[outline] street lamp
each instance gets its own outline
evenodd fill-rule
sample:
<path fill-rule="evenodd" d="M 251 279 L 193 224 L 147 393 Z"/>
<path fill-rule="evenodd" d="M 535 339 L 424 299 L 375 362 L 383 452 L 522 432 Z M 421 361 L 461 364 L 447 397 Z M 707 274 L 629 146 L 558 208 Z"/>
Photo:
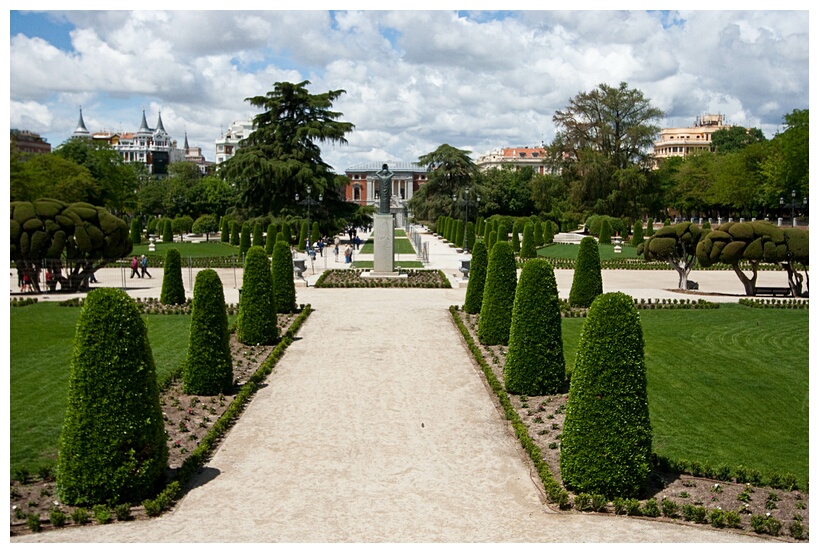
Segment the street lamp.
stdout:
<path fill-rule="evenodd" d="M 310 237 L 312 229 L 311 224 L 310 207 L 313 205 L 319 205 L 323 198 L 323 194 L 319 194 L 318 201 L 314 200 L 311 195 L 312 187 L 308 183 L 307 190 L 307 197 L 305 200 L 299 201 L 299 194 L 295 193 L 295 201 L 301 205 L 307 205 L 307 243 L 305 249 L 307 251 L 309 250 L 310 242 Z"/>
<path fill-rule="evenodd" d="M 468 253 L 469 249 L 468 236 L 467 230 L 469 219 L 470 193 L 469 186 L 465 186 L 465 198 L 463 202 L 465 209 L 464 236 L 463 251 Z M 453 194 L 453 200 L 457 206 L 458 203 L 457 194 Z M 480 203 L 480 195 L 477 195 L 477 202 Z"/>
<path fill-rule="evenodd" d="M 795 209 L 797 205 L 796 199 L 796 191 L 792 189 L 791 195 L 792 199 L 790 203 L 786 204 L 784 200 L 784 197 L 780 197 L 780 207 L 783 208 L 787 206 L 791 206 L 791 214 L 792 226 L 796 227 Z M 803 202 L 804 205 L 807 206 L 808 197 L 804 197 Z"/>

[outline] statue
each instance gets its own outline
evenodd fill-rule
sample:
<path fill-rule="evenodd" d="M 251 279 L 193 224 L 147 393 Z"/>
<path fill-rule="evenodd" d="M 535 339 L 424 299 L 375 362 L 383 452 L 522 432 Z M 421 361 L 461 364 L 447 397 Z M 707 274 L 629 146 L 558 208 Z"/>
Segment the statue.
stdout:
<path fill-rule="evenodd" d="M 376 173 L 376 175 L 380 181 L 379 191 L 380 201 L 378 212 L 380 214 L 390 214 L 390 206 L 393 172 L 389 171 L 387 163 L 384 163 L 380 171 Z"/>

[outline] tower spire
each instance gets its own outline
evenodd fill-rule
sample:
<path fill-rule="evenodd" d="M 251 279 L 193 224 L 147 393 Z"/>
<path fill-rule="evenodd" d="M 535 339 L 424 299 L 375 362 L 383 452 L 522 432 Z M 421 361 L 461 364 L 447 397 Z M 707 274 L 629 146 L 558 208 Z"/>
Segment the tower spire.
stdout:
<path fill-rule="evenodd" d="M 141 133 L 150 133 L 151 129 L 148 127 L 145 112 L 143 108 L 142 119 L 141 124 L 138 132 Z"/>
<path fill-rule="evenodd" d="M 73 133 L 73 137 L 90 137 L 90 133 L 87 129 L 83 119 L 82 112 L 82 108 L 80 105 L 79 112 L 79 118 L 77 126 Z"/>

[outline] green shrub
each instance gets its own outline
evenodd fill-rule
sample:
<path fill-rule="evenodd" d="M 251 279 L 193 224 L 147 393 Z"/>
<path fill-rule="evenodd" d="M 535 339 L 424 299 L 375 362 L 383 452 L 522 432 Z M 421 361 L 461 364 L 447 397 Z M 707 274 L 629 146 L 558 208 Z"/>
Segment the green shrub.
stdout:
<path fill-rule="evenodd" d="M 645 234 L 645 237 L 649 237 L 653 236 L 654 232 L 654 219 L 650 218 L 648 221 Z"/>
<path fill-rule="evenodd" d="M 106 524 L 110 523 L 112 519 L 111 510 L 107 505 L 103 504 L 93 505 L 93 508 L 92 508 L 95 520 L 100 524 Z"/>
<path fill-rule="evenodd" d="M 478 331 L 479 342 L 486 345 L 508 345 L 517 278 L 516 264 L 511 244 L 504 240 L 500 240 L 494 245 L 489 258 L 479 320 Z"/>
<path fill-rule="evenodd" d="M 638 220 L 634 224 L 632 237 L 631 242 L 632 246 L 636 247 L 644 241 L 642 222 Z"/>
<path fill-rule="evenodd" d="M 220 241 L 226 243 L 230 243 L 230 223 L 228 219 L 223 216 L 221 220 L 220 233 Z"/>
<path fill-rule="evenodd" d="M 36 533 L 41 532 L 41 523 L 40 519 L 39 514 L 35 513 L 29 513 L 27 516 L 27 526 L 31 532 Z"/>
<path fill-rule="evenodd" d="M 464 230 L 463 221 L 457 220 L 455 223 L 455 238 L 454 243 L 457 248 L 462 248 L 463 246 Z"/>
<path fill-rule="evenodd" d="M 537 257 L 537 254 L 535 246 L 534 229 L 534 225 L 530 222 L 525 224 L 523 231 L 523 238 L 520 250 L 520 257 L 524 259 L 532 259 Z"/>
<path fill-rule="evenodd" d="M 306 243 L 308 240 L 308 225 L 306 221 L 302 222 L 302 223 L 298 241 L 297 248 L 300 251 L 306 251 L 305 248 Z"/>
<path fill-rule="evenodd" d="M 498 225 L 496 236 L 496 241 L 499 242 L 505 241 L 509 241 L 509 229 L 502 221 Z"/>
<path fill-rule="evenodd" d="M 246 254 L 237 321 L 236 333 L 238 341 L 244 344 L 274 344 L 278 337 L 278 333 L 275 298 L 273 292 L 272 277 L 268 258 L 262 247 L 251 247 Z"/>
<path fill-rule="evenodd" d="M 170 243 L 173 242 L 173 230 L 172 221 L 170 218 L 166 218 L 161 222 L 162 228 L 162 242 Z"/>
<path fill-rule="evenodd" d="M 153 492 L 164 480 L 168 455 L 154 362 L 145 325 L 136 302 L 120 289 L 101 288 L 89 292 L 78 318 L 71 362 L 66 413 L 60 438 L 57 477 L 57 490 L 63 503 L 74 505 L 91 505 L 102 503 L 139 500 Z"/>
<path fill-rule="evenodd" d="M 239 246 L 240 240 L 240 226 L 238 222 L 234 220 L 230 222 L 230 239 L 229 243 L 233 246 Z"/>
<path fill-rule="evenodd" d="M 646 501 L 642 508 L 643 515 L 650 517 L 659 517 L 661 513 L 660 512 L 660 507 L 656 499 L 652 498 Z"/>
<path fill-rule="evenodd" d="M 575 508 L 580 511 L 586 511 L 591 509 L 591 503 L 592 495 L 584 492 L 579 494 L 575 498 Z"/>
<path fill-rule="evenodd" d="M 705 507 L 700 505 L 684 504 L 682 507 L 683 518 L 687 521 L 698 523 L 704 523 L 706 520 L 707 512 Z"/>
<path fill-rule="evenodd" d="M 612 227 L 608 219 L 603 219 L 603 220 L 600 226 L 599 241 L 600 244 L 611 244 L 612 231 Z"/>
<path fill-rule="evenodd" d="M 58 508 L 54 507 L 49 510 L 49 522 L 56 528 L 60 528 L 64 526 L 67 520 L 67 515 L 63 511 Z"/>
<path fill-rule="evenodd" d="M 545 243 L 544 238 L 543 225 L 542 221 L 538 220 L 533 223 L 533 237 L 535 248 L 542 247 Z"/>
<path fill-rule="evenodd" d="M 293 263 L 291 251 L 287 243 L 280 241 L 275 244 L 273 251 L 271 268 L 272 276 L 272 284 L 274 293 L 276 309 L 277 313 L 291 313 L 296 311 L 296 295 L 295 284 L 293 274 Z"/>
<path fill-rule="evenodd" d="M 521 219 L 517 219 L 513 225 L 512 236 L 512 244 L 514 253 L 519 253 L 521 248 L 521 242 L 520 235 L 523 231 L 524 227 L 524 221 Z"/>
<path fill-rule="evenodd" d="M 318 242 L 321 237 L 318 221 L 314 221 L 312 225 L 311 231 L 311 235 L 310 241 L 311 245 Z"/>
<path fill-rule="evenodd" d="M 82 525 L 86 524 L 90 520 L 90 516 L 87 510 L 82 507 L 77 507 L 70 515 L 72 520 L 75 524 Z"/>
<path fill-rule="evenodd" d="M 468 282 L 464 305 L 464 311 L 471 314 L 475 314 L 480 313 L 482 303 L 488 260 L 488 254 L 484 242 L 480 241 L 475 244 L 472 250 L 472 255 Z"/>
<path fill-rule="evenodd" d="M 711 525 L 717 528 L 722 528 L 726 526 L 725 517 L 725 513 L 721 509 L 717 508 L 711 510 L 708 514 L 708 518 Z"/>
<path fill-rule="evenodd" d="M 509 347 L 503 371 L 505 387 L 509 393 L 532 395 L 556 394 L 565 379 L 565 366 L 562 344 L 560 304 L 553 268 L 546 259 L 532 259 L 525 263 L 521 272 L 520 280 L 516 287 L 510 328 Z"/>
<path fill-rule="evenodd" d="M 273 250 L 277 237 L 278 232 L 275 224 L 271 223 L 267 228 L 267 231 L 265 243 L 265 251 L 268 255 L 272 255 Z"/>
<path fill-rule="evenodd" d="M 561 473 L 567 488 L 603 494 L 609 497 L 636 497 L 649 475 L 651 467 L 651 427 L 649 419 L 643 337 L 639 316 L 630 297 L 621 293 L 609 293 L 598 296 L 588 311 L 581 334 L 571 381 L 562 436 L 560 461 Z"/>
<path fill-rule="evenodd" d="M 125 521 L 130 520 L 131 516 L 131 505 L 128 503 L 122 503 L 115 506 L 114 511 L 116 517 L 118 521 Z"/>
<path fill-rule="evenodd" d="M 467 223 L 465 235 L 464 239 L 465 241 L 464 246 L 465 250 L 469 251 L 473 250 L 476 242 L 475 224 L 471 221 Z"/>
<path fill-rule="evenodd" d="M 666 498 L 662 498 L 661 505 L 663 516 L 670 518 L 676 517 L 679 511 L 679 505 L 672 500 Z"/>
<path fill-rule="evenodd" d="M 242 225 L 240 235 L 239 247 L 240 249 L 239 256 L 244 256 L 252 245 L 251 242 L 251 230 L 249 222 L 245 221 Z"/>
<path fill-rule="evenodd" d="M 251 237 L 251 246 L 257 246 L 261 247 L 265 246 L 263 236 L 263 230 L 262 226 L 260 222 L 256 222 L 253 226 Z"/>
<path fill-rule="evenodd" d="M 232 357 L 229 344 L 228 321 L 225 305 L 223 286 L 216 271 L 212 269 L 204 269 L 198 273 L 195 281 L 193 298 L 188 351 L 183 371 L 183 386 L 185 393 L 200 395 L 216 395 L 220 393 L 228 393 L 233 383 L 233 374 Z"/>
<path fill-rule="evenodd" d="M 597 296 L 603 293 L 602 278 L 598 245 L 594 237 L 586 237 L 581 240 L 574 272 L 569 298 L 569 302 L 572 306 L 581 307 L 589 307 Z"/>
<path fill-rule="evenodd" d="M 790 534 L 794 539 L 799 540 L 804 539 L 804 528 L 803 524 L 799 521 L 792 521 L 789 525 L 788 529 Z"/>
<path fill-rule="evenodd" d="M 186 300 L 182 276 L 181 261 L 181 256 L 179 250 L 172 248 L 168 250 L 164 263 L 164 272 L 160 298 L 160 303 L 167 305 L 173 305 L 184 304 Z"/>
<path fill-rule="evenodd" d="M 134 245 L 137 245 L 141 243 L 142 236 L 141 234 L 142 230 L 142 226 L 138 218 L 131 219 L 129 236 Z"/>

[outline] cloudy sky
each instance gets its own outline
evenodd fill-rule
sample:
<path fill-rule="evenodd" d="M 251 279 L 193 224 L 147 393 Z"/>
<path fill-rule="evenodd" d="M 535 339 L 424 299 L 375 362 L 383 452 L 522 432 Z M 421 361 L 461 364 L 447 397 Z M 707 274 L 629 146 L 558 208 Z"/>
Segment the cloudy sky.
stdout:
<path fill-rule="evenodd" d="M 504 146 L 532 146 L 550 142 L 556 133 L 551 117 L 579 92 L 626 81 L 667 114 L 660 126 L 684 126 L 703 113 L 723 113 L 730 123 L 761 128 L 769 138 L 781 127 L 783 114 L 809 107 L 809 13 L 802 3 L 777 2 L 776 7 L 794 11 L 477 11 L 498 2 L 467 2 L 475 11 L 319 11 L 155 11 L 151 1 L 139 4 L 147 11 L 10 11 L 10 127 L 40 132 L 55 147 L 70 137 L 77 123 L 80 105 L 88 130 L 136 131 L 145 108 L 149 125 L 155 126 L 160 110 L 165 129 L 182 144 L 184 135 L 212 161 L 215 157 L 214 142 L 234 121 L 249 118 L 257 112 L 244 99 L 268 92 L 275 82 L 308 80 L 313 94 L 344 88 L 346 92 L 333 105 L 355 128 L 345 145 L 323 148 L 323 158 L 339 172 L 357 163 L 391 160 L 413 161 L 444 143 L 473 152 L 473 157 Z M 12 0 L 10 8 L 36 8 L 43 2 Z M 242 8 L 243 1 L 221 5 Z M 72 7 L 85 7 L 82 2 L 68 2 Z"/>

